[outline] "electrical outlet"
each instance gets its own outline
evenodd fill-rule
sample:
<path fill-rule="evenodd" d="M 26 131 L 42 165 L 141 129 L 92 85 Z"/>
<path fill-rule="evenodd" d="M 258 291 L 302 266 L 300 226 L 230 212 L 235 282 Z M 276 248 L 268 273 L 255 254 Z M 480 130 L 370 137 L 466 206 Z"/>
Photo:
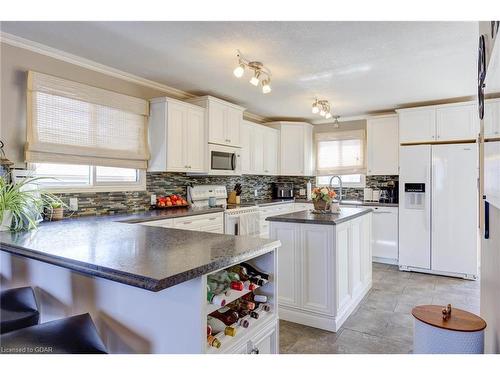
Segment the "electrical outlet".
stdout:
<path fill-rule="evenodd" d="M 74 197 L 69 199 L 69 206 L 70 210 L 75 211 L 79 210 L 78 209 L 78 198 Z"/>
<path fill-rule="evenodd" d="M 302 196 L 306 195 L 306 189 L 301 188 L 299 191 L 299 195 Z"/>
<path fill-rule="evenodd" d="M 254 192 L 254 197 L 258 197 L 258 189 L 255 189 Z"/>

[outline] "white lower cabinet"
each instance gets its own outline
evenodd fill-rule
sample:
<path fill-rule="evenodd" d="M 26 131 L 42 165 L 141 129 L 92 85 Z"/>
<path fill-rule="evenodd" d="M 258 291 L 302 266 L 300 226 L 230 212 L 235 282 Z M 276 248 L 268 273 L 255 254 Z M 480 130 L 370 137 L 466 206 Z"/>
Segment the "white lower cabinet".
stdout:
<path fill-rule="evenodd" d="M 269 238 L 269 222 L 265 220 L 268 217 L 289 213 L 313 209 L 314 205 L 311 203 L 285 203 L 269 206 L 259 207 L 260 217 L 260 237 L 265 238 Z"/>
<path fill-rule="evenodd" d="M 271 222 L 271 238 L 280 240 L 282 245 L 279 251 L 278 271 L 280 276 L 278 290 L 279 315 L 281 319 L 335 332 L 339 329 L 371 287 L 372 279 L 371 256 L 371 225 L 372 213 L 351 220 L 337 225 L 323 225 L 275 222 Z"/>
<path fill-rule="evenodd" d="M 223 212 L 189 216 L 171 219 L 157 220 L 139 223 L 142 225 L 158 227 L 171 228 L 217 233 L 224 234 L 224 223 Z"/>

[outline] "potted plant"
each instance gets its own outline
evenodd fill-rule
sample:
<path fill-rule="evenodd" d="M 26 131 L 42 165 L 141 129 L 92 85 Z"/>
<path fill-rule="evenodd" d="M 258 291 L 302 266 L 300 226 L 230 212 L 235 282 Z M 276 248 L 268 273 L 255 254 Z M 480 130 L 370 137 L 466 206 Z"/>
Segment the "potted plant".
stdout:
<path fill-rule="evenodd" d="M 63 202 L 55 201 L 50 203 L 49 207 L 46 208 L 46 215 L 50 221 L 54 221 L 63 220 L 64 208 Z"/>
<path fill-rule="evenodd" d="M 6 176 L 0 176 L 0 231 L 18 231 L 36 228 L 39 222 L 42 221 L 41 213 L 44 207 L 50 207 L 55 204 L 62 208 L 64 204 L 60 199 L 52 194 L 38 190 L 37 181 L 43 178 L 33 178 L 29 177 L 17 182 L 7 182 Z"/>
<path fill-rule="evenodd" d="M 327 187 L 320 188 L 314 188 L 311 195 L 313 202 L 315 210 L 320 211 L 330 211 L 330 206 L 332 201 L 336 196 L 336 192 Z"/>

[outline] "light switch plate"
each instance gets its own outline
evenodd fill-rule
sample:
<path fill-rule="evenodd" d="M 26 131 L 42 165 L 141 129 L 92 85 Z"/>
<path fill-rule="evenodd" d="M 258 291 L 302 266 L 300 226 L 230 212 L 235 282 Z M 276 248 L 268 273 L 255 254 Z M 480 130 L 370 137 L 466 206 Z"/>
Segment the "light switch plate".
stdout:
<path fill-rule="evenodd" d="M 69 208 L 73 211 L 77 211 L 78 209 L 78 198 L 74 197 L 69 199 Z"/>
<path fill-rule="evenodd" d="M 303 196 L 306 195 L 306 189 L 301 188 L 299 191 L 299 195 Z"/>

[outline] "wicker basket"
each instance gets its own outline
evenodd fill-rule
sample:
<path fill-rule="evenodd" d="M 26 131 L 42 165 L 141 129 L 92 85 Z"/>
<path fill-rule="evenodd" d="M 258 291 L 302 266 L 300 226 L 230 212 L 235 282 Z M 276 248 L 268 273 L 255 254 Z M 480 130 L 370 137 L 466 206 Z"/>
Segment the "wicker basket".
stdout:
<path fill-rule="evenodd" d="M 331 202 L 327 202 L 321 199 L 317 200 L 313 200 L 314 208 L 317 211 L 329 211 Z"/>

